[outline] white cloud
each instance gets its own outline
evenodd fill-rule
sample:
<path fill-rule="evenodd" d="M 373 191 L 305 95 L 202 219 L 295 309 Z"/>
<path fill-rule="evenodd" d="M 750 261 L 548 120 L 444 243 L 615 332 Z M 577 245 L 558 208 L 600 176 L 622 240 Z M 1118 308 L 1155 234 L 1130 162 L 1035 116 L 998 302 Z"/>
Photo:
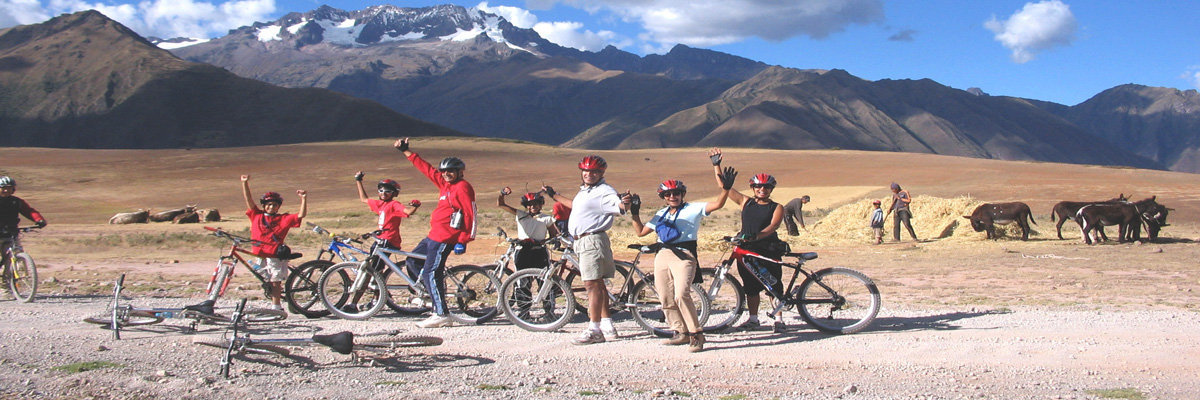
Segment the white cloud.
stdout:
<path fill-rule="evenodd" d="M 539 35 L 553 43 L 568 47 L 590 51 L 598 51 L 611 44 L 617 47 L 629 46 L 629 42 L 620 38 L 616 33 L 609 31 L 602 31 L 596 32 L 582 29 L 584 24 L 577 22 L 539 22 L 532 27 Z"/>
<path fill-rule="evenodd" d="M 617 14 L 624 20 L 640 24 L 647 31 L 649 40 L 660 44 L 681 43 L 696 46 L 710 46 L 741 41 L 751 37 L 758 37 L 771 41 L 780 41 L 801 35 L 819 39 L 841 31 L 850 25 L 880 22 L 883 18 L 883 8 L 880 0 L 602 0 L 561 0 L 565 4 L 575 6 L 594 13 L 606 10 Z"/>
<path fill-rule="evenodd" d="M 106 2 L 89 3 L 83 0 L 50 0 L 44 3 L 37 0 L 0 0 L 0 26 L 12 18 L 18 25 L 41 22 L 54 15 L 93 9 L 123 24 L 144 36 L 155 36 L 167 38 L 180 37 L 207 38 L 224 34 L 228 30 L 267 19 L 275 10 L 275 0 L 242 0 L 217 3 L 191 0 L 143 0 L 137 3 L 113 4 Z"/>
<path fill-rule="evenodd" d="M 1023 8 L 1004 21 L 997 20 L 994 16 L 983 24 L 985 28 L 995 33 L 994 39 L 1013 52 L 1011 56 L 1014 62 L 1024 63 L 1032 60 L 1038 52 L 1061 46 L 1067 46 L 1073 42 L 1077 28 L 1077 22 L 1068 5 L 1058 0 L 1049 0 L 1036 3 L 1026 3 Z"/>
<path fill-rule="evenodd" d="M 1181 77 L 1191 85 L 1197 89 L 1200 89 L 1200 65 L 1193 65 L 1195 66 L 1190 66 L 1187 70 Z"/>
<path fill-rule="evenodd" d="M 538 22 L 538 17 L 529 11 L 518 7 L 504 6 L 489 7 L 488 3 L 485 1 L 474 7 L 482 11 L 500 16 L 511 23 L 518 28 L 529 29 L 534 27 Z"/>

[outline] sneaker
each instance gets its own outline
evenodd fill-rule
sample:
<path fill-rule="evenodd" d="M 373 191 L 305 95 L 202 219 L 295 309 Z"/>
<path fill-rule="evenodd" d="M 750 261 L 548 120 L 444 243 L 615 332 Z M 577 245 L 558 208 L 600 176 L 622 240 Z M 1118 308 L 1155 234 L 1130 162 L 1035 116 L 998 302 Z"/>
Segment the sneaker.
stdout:
<path fill-rule="evenodd" d="M 736 329 L 741 330 L 755 330 L 761 327 L 761 323 L 756 320 L 748 320 L 735 327 Z"/>
<path fill-rule="evenodd" d="M 665 345 L 670 345 L 675 346 L 679 345 L 688 344 L 691 340 L 690 335 L 684 333 L 676 332 L 672 337 L 664 342 Z"/>
<path fill-rule="evenodd" d="M 283 311 L 283 306 L 282 306 L 278 304 L 272 304 L 271 307 L 272 310 L 279 311 Z"/>
<path fill-rule="evenodd" d="M 356 304 L 345 304 L 339 309 L 342 311 L 349 314 L 355 314 L 359 313 L 359 310 Z"/>
<path fill-rule="evenodd" d="M 618 333 L 614 326 L 607 329 L 601 326 L 601 332 L 606 341 L 612 341 L 618 339 Z"/>
<path fill-rule="evenodd" d="M 780 321 L 775 321 L 773 325 L 773 333 L 782 333 L 786 332 L 786 326 L 784 322 Z"/>
<path fill-rule="evenodd" d="M 580 337 L 574 340 L 572 344 L 579 345 L 584 345 L 600 343 L 604 343 L 605 339 L 604 334 L 590 329 L 586 329 L 581 333 Z"/>
<path fill-rule="evenodd" d="M 453 321 L 447 316 L 432 315 L 428 318 L 416 324 L 419 328 L 429 328 L 448 327 L 453 325 Z"/>
<path fill-rule="evenodd" d="M 706 340 L 703 333 L 698 333 L 690 335 L 689 349 L 688 350 L 693 353 L 703 351 Z"/>

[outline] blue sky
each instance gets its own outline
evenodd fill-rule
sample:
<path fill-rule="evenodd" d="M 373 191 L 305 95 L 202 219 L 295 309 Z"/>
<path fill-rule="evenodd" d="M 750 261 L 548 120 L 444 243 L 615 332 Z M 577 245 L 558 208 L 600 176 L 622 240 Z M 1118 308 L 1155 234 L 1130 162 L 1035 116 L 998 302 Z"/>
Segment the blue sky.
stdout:
<path fill-rule="evenodd" d="M 1200 88 L 1200 10 L 1200 2 L 1152 0 L 1134 1 L 1024 0 L 908 0 L 490 0 L 486 2 L 448 2 L 468 7 L 480 7 L 509 18 L 517 26 L 532 28 L 555 43 L 595 51 L 609 44 L 637 54 L 663 53 L 677 43 L 716 50 L 772 64 L 803 69 L 843 69 L 864 79 L 931 79 L 954 88 L 978 87 L 990 94 L 1023 97 L 1074 105 L 1112 86 L 1129 83 L 1185 89 Z M 217 37 L 231 28 L 275 19 L 290 11 L 309 11 L 323 4 L 350 11 L 380 4 L 417 7 L 448 3 L 435 1 L 303 0 L 0 0 L 0 27 L 39 22 L 61 13 L 95 8 L 146 36 L 173 37 Z"/>

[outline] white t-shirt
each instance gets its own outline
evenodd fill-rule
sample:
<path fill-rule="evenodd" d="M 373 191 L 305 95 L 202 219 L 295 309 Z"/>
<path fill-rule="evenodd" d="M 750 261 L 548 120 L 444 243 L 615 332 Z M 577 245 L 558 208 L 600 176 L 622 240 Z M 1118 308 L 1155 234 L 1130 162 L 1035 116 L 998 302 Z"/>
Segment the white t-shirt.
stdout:
<path fill-rule="evenodd" d="M 548 237 L 549 233 L 548 227 L 554 224 L 554 220 L 552 216 L 541 213 L 534 215 L 522 210 L 518 210 L 516 216 L 516 220 L 518 224 L 517 235 L 518 239 L 530 239 L 538 241 L 544 240 Z"/>
<path fill-rule="evenodd" d="M 584 234 L 606 231 L 611 228 L 615 216 L 620 214 L 621 199 L 615 189 L 601 180 L 596 186 L 581 186 L 580 191 L 572 201 L 572 208 L 568 223 L 568 231 L 572 236 L 579 237 Z"/>
<path fill-rule="evenodd" d="M 672 222 L 680 232 L 680 237 L 671 243 L 675 243 L 698 240 L 698 229 L 703 218 L 709 214 L 706 213 L 707 203 L 687 203 L 673 216 L 667 214 L 669 207 L 665 207 L 656 212 L 654 216 L 645 225 L 653 229 L 662 221 Z"/>

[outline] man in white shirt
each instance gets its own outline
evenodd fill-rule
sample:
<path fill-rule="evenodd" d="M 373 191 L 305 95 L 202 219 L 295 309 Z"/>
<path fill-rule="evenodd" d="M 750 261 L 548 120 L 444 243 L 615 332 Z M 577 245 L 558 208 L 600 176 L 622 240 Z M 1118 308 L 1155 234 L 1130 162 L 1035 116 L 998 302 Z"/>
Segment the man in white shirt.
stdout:
<path fill-rule="evenodd" d="M 609 308 L 609 295 L 603 279 L 611 279 L 616 272 L 607 229 L 611 229 L 615 216 L 622 214 L 621 200 L 616 190 L 605 182 L 603 177 L 607 167 L 606 161 L 599 156 L 589 155 L 579 162 L 582 183 L 579 193 L 572 199 L 568 199 L 547 185 L 542 190 L 553 199 L 563 203 L 572 209 L 568 222 L 568 232 L 576 238 L 574 249 L 579 259 L 579 270 L 589 297 L 588 309 L 589 325 L 573 343 L 580 345 L 599 343 L 615 339 L 618 335 L 612 323 Z"/>

